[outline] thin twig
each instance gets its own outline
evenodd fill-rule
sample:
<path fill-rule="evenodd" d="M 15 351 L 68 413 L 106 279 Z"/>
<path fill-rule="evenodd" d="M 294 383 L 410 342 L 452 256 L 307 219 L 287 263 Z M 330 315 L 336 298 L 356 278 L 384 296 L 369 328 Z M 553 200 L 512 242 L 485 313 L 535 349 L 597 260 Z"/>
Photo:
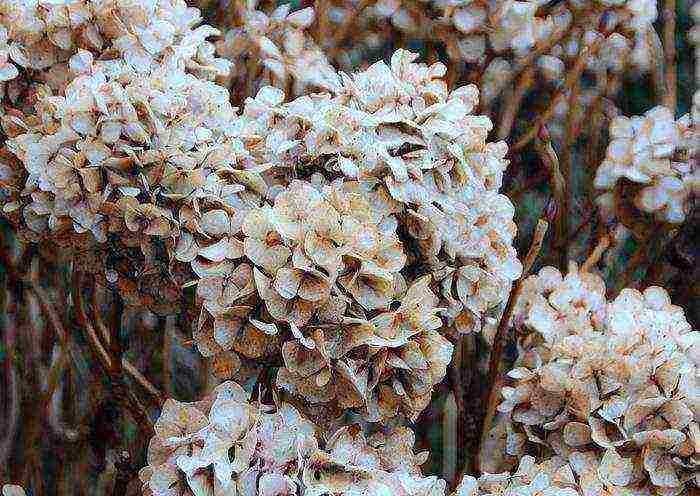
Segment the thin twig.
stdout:
<path fill-rule="evenodd" d="M 109 346 L 111 335 L 109 330 L 102 316 L 100 297 L 99 299 L 100 293 L 96 286 L 95 291 L 92 291 L 91 296 L 92 311 L 96 329 L 101 337 L 101 340 L 104 346 Z"/>
<path fill-rule="evenodd" d="M 83 277 L 80 271 L 74 270 L 72 283 L 73 287 L 73 300 L 75 305 L 77 318 L 79 324 L 91 346 L 92 353 L 99 361 L 104 371 L 110 379 L 111 387 L 116 394 L 116 398 L 124 409 L 132 416 L 136 424 L 141 430 L 146 431 L 152 427 L 147 411 L 138 399 L 127 386 L 122 375 L 123 360 L 119 359 L 112 359 L 100 342 L 95 330 L 89 321 L 83 307 L 82 291 L 83 287 Z M 119 366 L 114 364 L 118 360 Z"/>
<path fill-rule="evenodd" d="M 559 244 L 557 248 L 559 251 L 559 266 L 562 270 L 568 265 L 569 257 L 569 245 L 568 241 L 569 233 L 569 220 L 571 213 L 571 208 L 573 201 L 573 150 L 577 135 L 576 124 L 576 114 L 579 109 L 578 101 L 580 86 L 580 79 L 576 79 L 571 89 L 568 102 L 568 108 L 565 125 L 565 135 L 561 155 L 561 171 L 564 181 L 564 186 L 563 203 L 559 206 L 560 210 L 558 217 L 560 220 L 559 227 L 560 233 Z"/>
<path fill-rule="evenodd" d="M 173 355 L 172 351 L 173 345 L 173 340 L 172 329 L 173 323 L 172 318 L 160 317 L 159 319 L 164 319 L 165 321 L 163 326 L 162 335 L 163 342 L 162 357 L 163 390 L 165 395 L 169 397 L 173 397 L 173 383 L 172 379 L 173 375 Z"/>
<path fill-rule="evenodd" d="M 5 297 L 5 317 L 4 344 L 6 356 L 5 360 L 5 370 L 7 389 L 7 401 L 6 410 L 4 414 L 6 419 L 3 436 L 0 442 L 0 467 L 9 467 L 8 462 L 18 430 L 21 404 L 20 384 L 16 365 L 15 348 L 17 333 L 16 320 L 16 302 L 10 290 L 3 290 Z M 4 267 L 7 271 L 11 266 L 5 265 Z"/>
<path fill-rule="evenodd" d="M 518 151 L 528 145 L 537 135 L 542 126 L 551 118 L 555 111 L 560 98 L 564 96 L 573 86 L 579 79 L 585 68 L 589 56 L 594 56 L 597 52 L 605 35 L 603 34 L 597 38 L 590 46 L 584 47 L 580 51 L 574 66 L 569 73 L 563 85 L 552 97 L 549 105 L 545 111 L 539 116 L 528 132 L 513 145 L 510 150 L 511 153 Z"/>
<path fill-rule="evenodd" d="M 553 147 L 549 133 L 545 126 L 540 131 L 539 136 L 536 142 L 536 148 L 547 168 L 550 176 L 550 185 L 556 208 L 555 229 L 553 247 L 562 253 L 559 263 L 563 271 L 568 263 L 566 251 L 562 248 L 567 244 L 567 217 L 566 181 L 561 171 L 558 157 Z"/>
<path fill-rule="evenodd" d="M 675 34 L 676 28 L 676 0 L 664 0 L 662 13 L 663 23 L 665 74 L 665 92 L 664 105 L 668 108 L 675 114 L 677 101 L 677 83 L 676 60 Z"/>
<path fill-rule="evenodd" d="M 99 362 L 105 372 L 108 374 L 111 369 L 110 357 L 103 346 L 94 328 L 88 320 L 83 304 L 82 290 L 83 288 L 83 276 L 80 271 L 74 270 L 72 280 L 72 299 L 75 306 L 77 319 L 79 324 L 85 335 L 86 339 L 90 345 L 90 348 L 94 358 Z"/>
<path fill-rule="evenodd" d="M 509 85 L 526 70 L 534 66 L 536 62 L 541 56 L 546 54 L 572 31 L 576 24 L 573 19 L 566 27 L 555 31 L 545 40 L 540 44 L 534 47 L 532 51 L 528 52 L 528 55 L 517 62 L 510 73 L 500 81 L 500 88 L 501 90 Z"/>
<path fill-rule="evenodd" d="M 501 376 L 501 363 L 511 318 L 524 281 L 528 276 L 537 257 L 540 252 L 549 224 L 545 219 L 539 218 L 530 247 L 523 263 L 523 269 L 521 277 L 515 282 L 511 291 L 505 308 L 498 325 L 495 336 L 489 362 L 488 385 L 489 383 L 488 396 L 485 402 L 485 414 L 483 419 L 481 436 L 477 456 L 477 472 L 483 465 L 481 458 L 481 449 L 486 439 L 495 415 L 498 397 L 503 380 Z"/>
<path fill-rule="evenodd" d="M 656 101 L 665 102 L 668 92 L 666 85 L 665 73 L 663 65 L 660 61 L 665 61 L 664 48 L 656 30 L 652 27 L 648 27 L 642 36 L 642 39 L 650 53 L 650 70 Z"/>
<path fill-rule="evenodd" d="M 111 358 L 111 375 L 122 375 L 122 360 L 124 353 L 124 345 L 122 337 L 122 326 L 124 310 L 124 304 L 122 298 L 116 290 L 112 290 L 112 303 L 109 329 L 110 333 L 109 350 L 109 354 Z M 97 288 L 94 284 L 92 287 L 93 294 L 97 292 Z"/>
<path fill-rule="evenodd" d="M 463 421 L 465 412 L 465 407 L 464 403 L 465 393 L 462 377 L 462 356 L 464 336 L 460 335 L 455 344 L 455 349 L 449 371 L 450 382 L 455 401 L 457 420 L 457 426 L 455 450 L 456 462 L 459 465 L 464 464 L 466 457 L 466 445 L 464 431 L 465 426 Z"/>
<path fill-rule="evenodd" d="M 120 362 L 120 367 L 114 367 L 112 358 L 103 345 L 95 329 L 87 320 L 82 303 L 82 295 L 76 290 L 78 282 L 82 280 L 82 276 L 76 271 L 74 274 L 73 284 L 74 292 L 74 301 L 78 318 L 89 342 L 94 355 L 99 361 L 110 376 L 117 374 L 125 373 L 145 390 L 150 396 L 155 406 L 161 406 L 165 400 L 163 395 L 126 357 L 122 356 Z M 104 328 L 104 324 L 100 319 L 96 319 L 96 323 L 100 329 L 102 335 L 109 335 L 109 331 Z M 97 301 L 93 297 L 93 302 Z"/>
<path fill-rule="evenodd" d="M 165 400 L 163 395 L 156 386 L 153 385 L 132 363 L 125 358 L 122 358 L 122 366 L 124 371 L 137 383 L 146 391 L 150 394 L 152 400 L 156 406 L 161 407 Z"/>
<path fill-rule="evenodd" d="M 614 294 L 617 295 L 624 289 L 632 286 L 635 280 L 635 273 L 647 258 L 650 250 L 653 243 L 654 239 L 658 237 L 663 229 L 661 225 L 649 229 L 646 234 L 642 237 L 637 245 L 634 253 L 628 262 L 624 275 L 621 279 L 619 284 L 615 289 Z"/>
<path fill-rule="evenodd" d="M 515 119 L 518 114 L 520 107 L 525 95 L 530 88 L 534 80 L 534 65 L 526 69 L 523 73 L 514 89 L 509 94 L 509 96 L 505 104 L 505 108 L 502 114 L 501 121 L 499 125 L 497 136 L 499 140 L 504 140 L 510 135 Z"/>
<path fill-rule="evenodd" d="M 65 441 L 71 442 L 75 442 L 79 440 L 81 436 L 79 428 L 75 428 L 68 426 L 61 416 L 61 406 L 63 399 L 63 395 L 62 388 L 57 388 L 60 377 L 59 376 L 55 383 L 49 385 L 44 393 L 44 404 L 46 404 L 48 423 L 56 435 L 57 435 Z M 56 362 L 61 361 L 65 363 L 65 354 L 61 348 L 59 348 L 52 365 L 52 370 L 54 369 Z"/>
<path fill-rule="evenodd" d="M 604 252 L 609 248 L 610 244 L 610 238 L 608 235 L 604 235 L 600 240 L 596 246 L 593 251 L 582 265 L 581 268 L 581 272 L 588 272 L 594 266 L 599 262 Z"/>

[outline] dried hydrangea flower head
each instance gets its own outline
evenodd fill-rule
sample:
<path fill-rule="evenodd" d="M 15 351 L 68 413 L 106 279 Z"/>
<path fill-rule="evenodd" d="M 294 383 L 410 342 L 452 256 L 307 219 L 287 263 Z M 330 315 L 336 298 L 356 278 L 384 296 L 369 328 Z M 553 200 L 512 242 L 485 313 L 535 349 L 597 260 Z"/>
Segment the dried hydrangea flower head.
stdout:
<path fill-rule="evenodd" d="M 186 495 L 237 494 L 243 496 L 263 496 L 340 494 L 349 496 L 359 494 L 387 494 L 386 490 L 396 490 L 400 494 L 444 496 L 445 482 L 434 477 L 423 477 L 420 468 L 427 458 L 427 452 L 415 454 L 413 450 L 415 436 L 409 428 L 394 428 L 366 437 L 358 425 L 340 428 L 321 449 L 316 440 L 314 425 L 307 421 L 290 405 L 283 403 L 274 408 L 250 402 L 244 390 L 235 383 L 227 382 L 218 386 L 211 395 L 201 401 L 187 404 L 168 399 L 164 405 L 148 450 L 148 465 L 139 472 L 145 494 L 154 496 L 165 495 Z"/>
<path fill-rule="evenodd" d="M 340 87 L 340 80 L 336 71 L 330 64 L 325 55 L 305 30 L 314 22 L 315 14 L 314 9 L 310 7 L 290 12 L 290 4 L 281 5 L 268 15 L 260 10 L 256 10 L 257 1 L 240 2 L 234 9 L 235 18 L 232 22 L 233 28 L 226 32 L 223 39 L 217 45 L 218 54 L 233 62 L 233 69 L 226 84 L 234 91 L 239 87 L 252 88 L 253 93 L 265 85 L 272 85 L 283 89 L 292 88 L 292 95 L 302 95 L 311 89 L 335 91 Z M 258 77 L 258 71 L 260 63 L 266 70 L 266 75 Z"/>
<path fill-rule="evenodd" d="M 342 408 L 354 408 L 372 422 L 393 417 L 400 412 L 414 421 L 430 400 L 432 389 L 444 376 L 452 355 L 453 345 L 436 331 L 443 324 L 434 312 L 437 299 L 427 286 L 428 277 L 418 281 L 408 289 L 396 311 L 379 313 L 370 320 L 342 316 L 313 331 L 313 341 L 299 340 L 286 343 L 282 349 L 286 367 L 278 373 L 277 386 L 306 398 L 313 403 L 337 402 Z"/>
<path fill-rule="evenodd" d="M 79 48 L 67 60 L 68 78 L 64 85 L 38 85 L 35 115 L 10 116 L 2 122 L 9 135 L 6 151 L 15 157 L 6 173 L 23 194 L 9 193 L 3 210 L 36 239 L 61 240 L 74 252 L 91 253 L 98 276 L 129 295 L 129 302 L 166 310 L 181 286 L 196 286 L 197 317 L 193 336 L 200 353 L 213 359 L 218 377 L 229 380 L 253 364 L 275 363 L 281 353 L 284 364 L 278 384 L 310 404 L 330 403 L 340 393 L 342 408 L 352 408 L 374 421 L 402 414 L 415 419 L 429 401 L 433 386 L 442 381 L 453 347 L 441 333 L 444 323 L 464 333 L 479 329 L 483 314 L 498 311 L 521 268 L 512 244 L 516 232 L 511 201 L 498 192 L 507 163 L 505 142 L 489 143 L 490 119 L 472 114 L 479 98 L 474 85 L 447 91 L 445 65 L 416 63 L 417 54 L 398 49 L 389 63 L 379 62 L 356 74 L 334 74 L 337 84 L 330 93 L 305 95 L 286 103 L 283 91 L 265 85 L 238 110 L 231 108 L 229 91 L 202 75 L 204 62 L 180 46 L 187 41 L 206 47 L 209 29 L 191 30 L 199 15 L 181 5 L 130 7 L 118 3 L 114 12 L 92 11 L 99 28 L 116 36 L 104 19 L 131 13 L 140 28 L 121 35 L 103 57 Z M 258 42 L 265 46 L 264 27 L 279 22 L 301 35 L 311 12 L 279 10 L 267 21 L 248 4 L 246 19 L 261 22 Z M 188 13 L 182 24 L 173 24 L 178 14 Z M 416 281 L 417 268 L 427 275 Z"/>
<path fill-rule="evenodd" d="M 9 484 L 5 484 L 2 488 L 2 496 L 27 496 L 24 490 L 21 486 Z"/>
<path fill-rule="evenodd" d="M 281 404 L 275 409 L 250 402 L 244 390 L 233 382 L 224 382 L 210 396 L 199 402 L 187 404 L 170 399 L 164 404 L 161 415 L 155 426 L 156 435 L 151 439 L 148 451 L 148 466 L 141 470 L 140 477 L 144 485 L 144 493 L 155 496 L 169 494 L 202 496 L 209 494 L 236 494 L 249 496 L 286 495 L 302 494 L 299 482 L 304 460 L 318 450 L 313 425 L 302 418 L 296 410 L 287 404 Z"/>
<path fill-rule="evenodd" d="M 606 158 L 599 167 L 595 179 L 595 186 L 605 192 L 597 199 L 603 216 L 607 219 L 619 217 L 625 224 L 624 209 L 629 197 L 637 209 L 653 215 L 658 221 L 676 224 L 683 222 L 689 207 L 688 203 L 697 192 L 697 180 L 698 174 L 695 157 L 700 139 L 696 116 L 688 114 L 676 121 L 670 111 L 664 107 L 657 107 L 640 116 L 630 118 L 619 116 L 611 122 L 610 130 L 611 140 L 608 146 Z"/>
<path fill-rule="evenodd" d="M 538 464 L 532 456 L 523 456 L 517 469 L 511 473 L 506 472 L 495 474 L 485 473 L 477 479 L 470 476 L 464 477 L 452 496 L 493 496 L 497 495 L 522 496 L 589 496 L 581 490 L 571 467 L 563 457 L 555 456 Z"/>
<path fill-rule="evenodd" d="M 188 7 L 184 1 L 159 0 L 151 2 L 133 2 L 122 0 L 106 3 L 90 0 L 80 0 L 65 2 L 42 0 L 35 2 L 20 2 L 5 0 L 0 6 L 2 26 L 6 29 L 6 38 L 9 42 L 9 56 L 13 63 L 22 68 L 46 72 L 48 84 L 56 77 L 55 71 L 66 73 L 61 79 L 68 75 L 66 65 L 70 56 L 78 51 L 79 47 L 109 56 L 104 59 L 121 60 L 139 73 L 147 73 L 159 64 L 186 67 L 201 76 L 213 77 L 228 73 L 229 62 L 213 57 L 213 46 L 206 41 L 207 37 L 218 34 L 217 30 L 209 26 L 194 28 L 201 20 L 198 9 Z"/>
<path fill-rule="evenodd" d="M 533 446 L 541 446 L 545 457 L 555 454 L 569 462 L 584 494 L 599 494 L 619 488 L 634 494 L 685 494 L 698 484 L 698 430 L 697 421 L 700 393 L 698 352 L 700 333 L 691 330 L 681 308 L 672 305 L 664 288 L 651 287 L 642 292 L 626 288 L 613 301 L 605 301 L 602 280 L 595 275 L 576 273 L 575 268 L 564 279 L 554 268 L 546 268 L 528 280 L 516 318 L 524 321 L 531 334 L 524 338 L 517 367 L 510 372 L 511 383 L 502 389 L 503 401 L 498 408 L 509 420 L 506 443 L 507 454 L 520 456 Z"/>
<path fill-rule="evenodd" d="M 415 436 L 409 428 L 388 429 L 366 438 L 358 424 L 339 429 L 330 439 L 324 449 L 313 454 L 306 460 L 302 480 L 305 488 L 304 495 L 311 496 L 330 494 L 348 495 L 369 494 L 383 495 L 396 494 L 432 496 L 445 496 L 446 483 L 434 476 L 423 477 L 419 466 L 427 460 L 427 452 L 413 454 L 413 447 Z"/>

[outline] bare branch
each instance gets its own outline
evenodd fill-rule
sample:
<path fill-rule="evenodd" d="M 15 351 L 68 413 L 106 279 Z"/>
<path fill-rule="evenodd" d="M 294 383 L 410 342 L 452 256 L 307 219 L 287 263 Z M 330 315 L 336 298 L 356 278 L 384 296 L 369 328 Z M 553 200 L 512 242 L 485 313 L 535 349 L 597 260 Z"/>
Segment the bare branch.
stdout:
<path fill-rule="evenodd" d="M 549 224 L 545 219 L 539 218 L 530 247 L 523 263 L 523 271 L 521 277 L 513 284 L 505 309 L 497 327 L 489 362 L 488 382 L 489 386 L 488 395 L 485 402 L 485 413 L 482 426 L 480 446 L 484 444 L 495 415 L 498 397 L 503 380 L 500 368 L 511 318 L 524 281 L 528 276 L 537 257 L 540 252 Z M 481 450 L 477 450 L 477 472 L 483 465 L 481 458 Z"/>
<path fill-rule="evenodd" d="M 675 37 L 676 25 L 676 0 L 664 0 L 662 12 L 663 24 L 663 36 L 665 76 L 665 95 L 663 104 L 675 114 L 677 102 L 677 77 Z"/>
<path fill-rule="evenodd" d="M 520 150 L 529 144 L 537 135 L 540 129 L 552 116 L 560 99 L 578 82 L 588 61 L 588 57 L 596 54 L 606 34 L 602 34 L 593 41 L 590 46 L 584 47 L 580 51 L 574 66 L 570 71 L 562 86 L 552 97 L 549 105 L 545 111 L 539 116 L 528 132 L 513 145 L 511 146 L 510 151 L 512 153 Z"/>

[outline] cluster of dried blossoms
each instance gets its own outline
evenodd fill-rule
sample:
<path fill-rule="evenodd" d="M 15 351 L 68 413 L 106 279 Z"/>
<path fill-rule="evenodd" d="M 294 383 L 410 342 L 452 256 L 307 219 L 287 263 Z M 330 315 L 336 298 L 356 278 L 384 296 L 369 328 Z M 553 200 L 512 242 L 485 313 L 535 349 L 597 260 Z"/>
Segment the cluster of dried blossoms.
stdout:
<path fill-rule="evenodd" d="M 423 478 L 420 468 L 428 453 L 413 454 L 414 434 L 409 428 L 396 428 L 365 437 L 359 425 L 344 427 L 338 431 L 320 448 L 313 425 L 304 419 L 297 410 L 285 403 L 272 407 L 249 401 L 245 391 L 235 383 L 225 382 L 217 387 L 211 395 L 196 403 L 182 403 L 172 400 L 166 401 L 155 427 L 156 435 L 151 439 L 148 451 L 148 466 L 140 471 L 145 496 L 216 495 L 277 496 L 338 494 L 347 495 L 363 494 L 384 495 L 395 494 L 433 496 L 444 496 L 446 483 L 433 476 Z"/>
<path fill-rule="evenodd" d="M 210 396 L 198 402 L 189 404 L 167 399 L 155 427 L 155 436 L 151 439 L 148 450 L 148 466 L 141 470 L 140 477 L 144 485 L 144 494 L 156 496 L 165 494 L 180 495 L 232 494 L 269 495 L 298 494 L 297 487 L 304 460 L 318 449 L 313 425 L 303 419 L 291 406 L 283 404 L 273 412 L 271 408 L 250 401 L 244 390 L 235 383 L 225 382 L 218 386 Z"/>
<path fill-rule="evenodd" d="M 353 0 L 335 0 L 324 14 L 323 21 L 334 35 L 327 41 L 336 60 L 342 67 L 353 67 L 362 57 L 358 54 L 368 50 L 381 48 L 387 41 L 388 33 L 399 33 L 406 38 L 443 46 L 451 62 L 457 67 L 466 64 L 479 70 L 483 106 L 488 106 L 495 101 L 508 84 L 521 70 L 520 63 L 530 59 L 537 72 L 547 81 L 556 83 L 565 79 L 567 66 L 571 68 L 581 51 L 587 50 L 585 65 L 594 75 L 602 70 L 620 71 L 629 66 L 642 71 L 648 71 L 656 57 L 656 34 L 652 25 L 657 19 L 656 2 L 651 0 L 590 1 L 573 0 L 562 2 L 527 1 L 478 1 L 460 2 L 441 0 L 418 1 L 414 0 L 382 0 L 375 2 L 361 2 Z M 353 45 L 346 47 L 342 43 L 344 38 L 336 33 L 353 30 Z"/>
<path fill-rule="evenodd" d="M 598 199 L 602 216 L 607 220 L 618 218 L 624 223 L 631 218 L 639 218 L 638 211 L 652 214 L 658 221 L 677 224 L 683 222 L 689 209 L 689 203 L 700 191 L 700 170 L 697 166 L 697 155 L 700 150 L 700 130 L 696 103 L 692 111 L 676 121 L 670 109 L 660 106 L 647 111 L 645 115 L 629 118 L 621 116 L 612 120 L 610 127 L 610 140 L 605 159 L 598 168 L 595 179 L 595 187 L 605 191 Z M 700 93 L 696 93 L 694 100 L 700 99 Z M 630 211 L 630 204 L 637 208 Z"/>
<path fill-rule="evenodd" d="M 194 285 L 201 310 L 193 334 L 199 351 L 213 360 L 218 377 L 226 379 L 252 369 L 244 364 L 284 363 L 276 380 L 279 387 L 313 405 L 332 405 L 335 416 L 350 408 L 374 422 L 401 414 L 414 420 L 429 402 L 433 386 L 443 378 L 453 350 L 443 331 L 473 332 L 497 310 L 522 269 L 511 244 L 516 233 L 513 204 L 498 192 L 507 162 L 505 142 L 489 143 L 490 119 L 471 114 L 479 99 L 474 85 L 447 91 L 445 65 L 415 63 L 416 55 L 400 49 L 390 59 L 351 75 L 332 71 L 332 86 L 294 76 L 297 84 L 324 87 L 328 92 L 307 94 L 286 103 L 284 91 L 266 85 L 245 101 L 241 112 L 231 106 L 228 89 L 210 80 L 227 72 L 230 63 L 217 57 L 207 37 L 218 32 L 207 26 L 197 27 L 199 12 L 176 0 L 146 3 L 118 2 L 40 2 L 31 9 L 8 3 L 2 7 L 10 69 L 4 90 L 13 107 L 2 116 L 6 160 L 2 169 L 3 211 L 31 241 L 50 240 L 91 261 L 82 265 L 131 301 L 164 312 L 178 307 L 180 286 Z M 245 36 L 233 36 L 271 68 L 274 42 L 268 37 L 282 29 L 297 49 L 312 13 L 281 8 L 268 18 L 248 7 Z"/>
<path fill-rule="evenodd" d="M 626 288 L 612 301 L 606 300 L 604 283 L 599 276 L 580 271 L 573 264 L 566 277 L 550 266 L 526 280 L 514 320 L 530 331 L 520 342 L 520 355 L 514 369 L 509 372 L 510 383 L 502 389 L 503 402 L 498 407 L 507 420 L 504 447 L 506 454 L 519 457 L 531 451 L 538 453 L 538 460 L 547 461 L 535 471 L 547 474 L 546 480 L 574 488 L 587 496 L 603 494 L 666 495 L 685 495 L 699 484 L 700 429 L 697 422 L 700 409 L 700 378 L 699 367 L 700 333 L 692 331 L 680 307 L 672 305 L 666 291 L 653 286 L 642 292 Z M 541 482 L 546 476 L 535 474 L 532 478 Z M 535 468 L 527 462 L 528 473 Z"/>
<path fill-rule="evenodd" d="M 330 64 L 325 54 L 316 44 L 305 30 L 315 21 L 314 9 L 309 7 L 290 13 L 290 4 L 283 4 L 269 14 L 256 9 L 256 1 L 235 2 L 232 6 L 233 19 L 227 20 L 227 26 L 232 26 L 217 45 L 217 53 L 233 62 L 232 70 L 225 80 L 235 98 L 240 90 L 245 90 L 245 96 L 257 93 L 263 86 L 270 85 L 286 90 L 288 96 L 298 96 L 313 90 L 337 91 L 341 85 L 340 78 L 336 70 Z"/>
<path fill-rule="evenodd" d="M 453 496 L 494 496 L 498 495 L 519 496 L 578 496 L 582 494 L 578 489 L 576 477 L 571 467 L 564 458 L 557 456 L 552 457 L 538 464 L 532 456 L 523 456 L 517 469 L 511 473 L 506 472 L 495 474 L 486 473 L 477 479 L 470 476 L 464 477 Z"/>

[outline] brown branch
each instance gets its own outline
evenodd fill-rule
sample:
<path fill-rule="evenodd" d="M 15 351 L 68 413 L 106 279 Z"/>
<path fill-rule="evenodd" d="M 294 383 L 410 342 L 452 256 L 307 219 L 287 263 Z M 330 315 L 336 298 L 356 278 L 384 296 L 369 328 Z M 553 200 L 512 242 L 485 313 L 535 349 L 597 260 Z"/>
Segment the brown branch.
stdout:
<path fill-rule="evenodd" d="M 553 32 L 545 41 L 538 45 L 523 58 L 516 63 L 512 70 L 500 83 L 500 87 L 499 92 L 510 84 L 526 70 L 534 66 L 539 57 L 546 54 L 572 31 L 576 24 L 573 19 L 572 22 L 564 28 Z"/>
<path fill-rule="evenodd" d="M 112 303 L 110 315 L 109 330 L 110 339 L 108 344 L 109 348 L 110 364 L 110 375 L 121 378 L 123 371 L 124 345 L 122 337 L 122 326 L 124 310 L 124 304 L 122 299 L 115 288 L 111 293 L 112 299 Z M 92 288 L 93 295 L 97 292 L 97 286 L 93 283 Z"/>
<path fill-rule="evenodd" d="M 173 383 L 172 379 L 173 373 L 173 352 L 172 354 L 173 342 L 172 327 L 173 323 L 171 318 L 159 317 L 159 328 L 161 327 L 160 320 L 164 319 L 162 327 L 162 334 L 163 344 L 162 355 L 163 385 L 164 393 L 169 397 L 173 396 Z"/>
<path fill-rule="evenodd" d="M 677 101 L 677 78 L 675 37 L 676 25 L 676 0 L 664 0 L 662 13 L 663 23 L 664 58 L 665 64 L 665 92 L 664 105 L 668 108 L 675 114 Z"/>
<path fill-rule="evenodd" d="M 483 462 L 481 458 L 481 448 L 484 444 L 496 413 L 497 402 L 503 380 L 501 370 L 502 355 L 504 350 L 511 318 L 524 281 L 528 276 L 537 257 L 540 252 L 549 224 L 545 219 L 539 218 L 530 247 L 523 263 L 523 269 L 521 277 L 515 282 L 512 288 L 504 311 L 497 328 L 489 361 L 488 384 L 489 384 L 488 395 L 484 403 L 485 410 L 479 447 L 476 453 L 477 465 L 477 473 L 482 468 Z"/>
<path fill-rule="evenodd" d="M 563 248 L 567 243 L 567 197 L 567 191 L 565 178 L 561 171 L 558 157 L 553 147 L 549 133 L 545 126 L 540 131 L 539 136 L 536 142 L 536 148 L 547 168 L 550 176 L 550 185 L 556 209 L 555 224 L 555 230 L 553 246 L 556 250 L 560 250 L 562 254 L 559 261 L 560 269 L 565 270 L 568 262 L 566 252 Z"/>
<path fill-rule="evenodd" d="M 464 403 L 465 393 L 464 384 L 462 378 L 462 368 L 463 346 L 464 336 L 460 335 L 454 344 L 455 350 L 449 369 L 449 375 L 451 388 L 454 396 L 457 415 L 457 435 L 455 449 L 455 456 L 458 466 L 464 464 L 467 455 L 466 450 L 465 421 L 464 423 L 465 407 Z"/>
<path fill-rule="evenodd" d="M 572 185 L 573 177 L 573 149 L 577 134 L 576 125 L 576 112 L 579 110 L 578 101 L 580 86 L 580 79 L 576 79 L 571 89 L 568 102 L 568 108 L 565 125 L 565 134 L 564 141 L 561 153 L 562 158 L 561 165 L 561 171 L 564 181 L 564 187 L 563 202 L 558 208 L 559 210 L 558 219 L 560 219 L 559 225 L 559 243 L 557 247 L 559 251 L 559 266 L 562 270 L 567 267 L 569 258 L 569 245 L 568 241 L 569 233 L 569 220 L 571 213 L 571 208 L 573 201 L 573 189 Z"/>
<path fill-rule="evenodd" d="M 597 52 L 606 34 L 602 34 L 589 46 L 584 46 L 580 51 L 574 66 L 570 71 L 562 87 L 553 95 L 549 105 L 545 111 L 539 116 L 528 132 L 513 145 L 511 147 L 510 153 L 518 151 L 528 145 L 537 135 L 542 127 L 552 116 L 560 99 L 578 82 L 586 66 L 589 56 L 594 56 Z"/>
<path fill-rule="evenodd" d="M 86 433 L 79 425 L 75 427 L 70 426 L 63 420 L 60 412 L 63 393 L 61 388 L 57 388 L 58 384 L 58 379 L 55 384 L 50 385 L 44 393 L 44 402 L 47 411 L 48 423 L 56 435 L 68 442 L 73 443 L 83 438 Z M 59 354 L 56 361 L 62 361 L 65 365 L 65 354 L 59 349 Z"/>
<path fill-rule="evenodd" d="M 33 271 L 30 283 L 30 289 L 37 301 L 42 312 L 46 317 L 49 323 L 58 337 L 60 347 L 57 359 L 53 361 L 48 376 L 47 386 L 43 394 L 43 404 L 49 404 L 49 400 L 53 394 L 60 381 L 68 361 L 67 358 L 69 355 L 74 363 L 78 363 L 80 358 L 76 356 L 74 349 L 70 346 L 69 337 L 65 330 L 60 316 L 47 291 L 39 285 L 36 275 Z"/>
<path fill-rule="evenodd" d="M 604 252 L 609 248 L 610 244 L 610 237 L 604 234 L 592 252 L 586 260 L 581 267 L 581 272 L 588 272 L 594 266 L 599 262 Z"/>
<path fill-rule="evenodd" d="M 337 50 L 342 45 L 351 29 L 355 26 L 356 21 L 365 9 L 378 1 L 376 0 L 361 0 L 361 1 L 354 13 L 348 17 L 346 21 L 338 27 L 333 39 L 333 48 Z"/>
<path fill-rule="evenodd" d="M 639 241 L 632 256 L 629 260 L 624 274 L 614 292 L 614 295 L 619 294 L 623 289 L 633 287 L 636 279 L 635 276 L 636 271 L 640 268 L 650 253 L 655 240 L 661 236 L 663 229 L 663 225 L 657 225 L 647 231 Z"/>
<path fill-rule="evenodd" d="M 505 109 L 502 114 L 501 121 L 499 125 L 497 136 L 499 140 L 504 140 L 510 135 L 514 123 L 525 95 L 530 88 L 534 80 L 534 66 L 529 66 L 523 73 L 514 89 L 510 92 L 507 100 L 505 104 Z"/>
<path fill-rule="evenodd" d="M 146 391 L 150 396 L 154 406 L 160 407 L 164 403 L 165 399 L 163 395 L 156 386 L 151 383 L 126 357 L 122 356 L 118 368 L 112 364 L 118 360 L 112 360 L 112 356 L 107 351 L 103 345 L 95 329 L 87 320 L 84 309 L 82 305 L 82 296 L 76 289 L 76 285 L 82 280 L 82 276 L 77 270 L 73 276 L 74 301 L 79 322 L 85 333 L 88 341 L 91 345 L 93 355 L 102 365 L 105 371 L 109 371 L 108 375 L 110 376 L 126 374 Z M 101 318 L 96 318 L 95 323 L 103 336 L 115 335 L 119 331 L 109 332 Z M 97 304 L 97 300 L 93 295 L 92 299 L 93 307 Z M 113 349 L 121 349 L 118 343 Z M 120 318 L 113 315 L 113 321 Z M 118 307 L 115 313 L 119 312 Z M 111 336 L 110 343 L 113 339 Z"/>
<path fill-rule="evenodd" d="M 87 340 L 91 345 L 91 351 L 101 365 L 104 373 L 110 378 L 110 384 L 117 401 L 122 407 L 134 420 L 137 426 L 144 432 L 152 428 L 152 424 L 145 408 L 125 383 L 122 371 L 123 363 L 122 359 L 114 358 L 109 355 L 102 345 L 92 324 L 89 322 L 83 306 L 82 290 L 84 286 L 82 273 L 74 269 L 72 280 L 73 300 L 75 305 L 78 322 Z M 94 280 L 90 285 L 94 292 Z M 114 314 L 120 313 L 118 307 Z M 119 364 L 115 365 L 118 360 Z"/>
<path fill-rule="evenodd" d="M 106 345 L 110 344 L 111 334 L 102 316 L 100 299 L 99 298 L 99 293 L 95 287 L 95 291 L 91 291 L 91 301 L 93 317 L 96 329 L 101 337 L 101 341 Z"/>
<path fill-rule="evenodd" d="M 663 46 L 658 34 L 654 28 L 650 26 L 642 36 L 643 40 L 651 54 L 650 72 L 653 84 L 654 91 L 656 99 L 661 103 L 665 102 L 668 92 L 666 86 L 665 72 L 661 61 L 665 60 L 665 56 Z"/>
<path fill-rule="evenodd" d="M 166 401 L 160 390 L 147 379 L 130 361 L 125 358 L 122 358 L 122 363 L 123 371 L 127 374 L 149 394 L 155 406 L 160 407 Z"/>
<path fill-rule="evenodd" d="M 6 356 L 5 360 L 5 372 L 8 395 L 5 416 L 6 422 L 3 428 L 3 437 L 0 443 L 0 467 L 9 467 L 8 461 L 13 447 L 18 430 L 21 405 L 21 396 L 20 383 L 17 370 L 15 353 L 17 334 L 16 318 L 17 303 L 14 298 L 11 291 L 3 289 L 5 300 L 5 323 L 3 337 Z M 12 265 L 3 265 L 7 271 Z"/>
<path fill-rule="evenodd" d="M 85 312 L 82 294 L 84 284 L 83 279 L 83 275 L 79 270 L 74 270 L 72 278 L 72 297 L 76 312 L 77 321 L 90 347 L 93 357 L 101 366 L 104 372 L 108 374 L 111 370 L 111 360 L 95 331 L 94 327 L 91 325 Z"/>

